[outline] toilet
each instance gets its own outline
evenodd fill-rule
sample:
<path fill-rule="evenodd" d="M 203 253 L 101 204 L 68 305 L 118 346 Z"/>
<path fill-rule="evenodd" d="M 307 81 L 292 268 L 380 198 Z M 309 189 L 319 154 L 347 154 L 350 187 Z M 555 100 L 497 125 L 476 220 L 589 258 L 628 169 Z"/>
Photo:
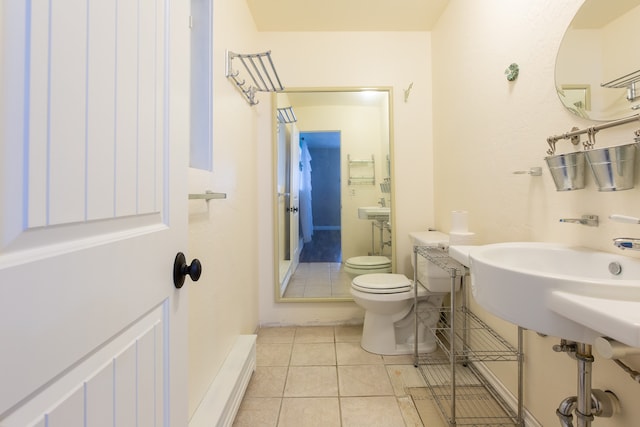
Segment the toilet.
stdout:
<path fill-rule="evenodd" d="M 368 352 L 384 355 L 393 355 L 410 354 L 414 352 L 416 336 L 413 280 L 409 279 L 405 275 L 386 272 L 362 274 L 353 278 L 350 291 L 355 303 L 365 310 L 361 347 Z M 439 319 L 439 309 L 450 288 L 450 277 L 446 272 L 434 266 L 424 265 L 419 261 L 418 279 L 424 286 L 418 287 L 418 307 L 422 320 L 418 325 L 418 353 L 429 353 L 436 350 L 437 344 L 433 335 L 428 329 L 436 326 Z M 448 244 L 449 235 L 435 231 L 411 233 L 412 245 L 429 245 Z"/>
<path fill-rule="evenodd" d="M 390 259 L 384 256 L 355 256 L 347 259 L 344 264 L 344 270 L 353 277 L 365 274 L 382 273 L 391 273 L 392 269 L 392 263 Z"/>

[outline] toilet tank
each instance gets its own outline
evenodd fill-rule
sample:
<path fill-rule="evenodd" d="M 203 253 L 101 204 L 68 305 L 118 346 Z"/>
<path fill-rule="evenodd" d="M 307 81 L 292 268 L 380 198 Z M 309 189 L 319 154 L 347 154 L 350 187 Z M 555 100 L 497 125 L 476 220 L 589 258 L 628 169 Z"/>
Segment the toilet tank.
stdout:
<path fill-rule="evenodd" d="M 435 265 L 423 257 L 418 256 L 418 280 L 428 291 L 436 293 L 447 293 L 451 291 L 451 279 L 448 272 Z M 411 257 L 411 265 L 415 270 L 413 246 L 437 246 L 441 244 L 448 246 L 449 238 L 448 234 L 436 231 L 409 232 L 412 246 Z M 455 290 L 457 291 L 460 286 L 459 281 L 457 281 Z"/>

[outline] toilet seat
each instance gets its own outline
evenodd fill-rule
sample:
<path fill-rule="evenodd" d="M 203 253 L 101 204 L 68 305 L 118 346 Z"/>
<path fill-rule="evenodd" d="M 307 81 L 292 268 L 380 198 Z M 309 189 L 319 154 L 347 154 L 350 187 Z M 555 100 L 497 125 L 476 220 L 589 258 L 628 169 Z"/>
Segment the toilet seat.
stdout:
<path fill-rule="evenodd" d="M 357 257 L 352 257 L 346 260 L 345 264 L 355 266 L 362 268 L 378 268 L 386 266 L 391 265 L 391 260 L 384 256 L 355 256 Z"/>
<path fill-rule="evenodd" d="M 364 293 L 377 294 L 391 294 L 408 292 L 412 290 L 413 282 L 402 274 L 382 273 L 376 273 L 374 274 L 366 274 L 355 277 L 352 282 L 352 288 Z"/>
<path fill-rule="evenodd" d="M 392 264 L 390 259 L 384 256 L 357 256 L 349 258 L 345 262 L 345 271 L 356 274 L 379 273 L 391 273 Z"/>

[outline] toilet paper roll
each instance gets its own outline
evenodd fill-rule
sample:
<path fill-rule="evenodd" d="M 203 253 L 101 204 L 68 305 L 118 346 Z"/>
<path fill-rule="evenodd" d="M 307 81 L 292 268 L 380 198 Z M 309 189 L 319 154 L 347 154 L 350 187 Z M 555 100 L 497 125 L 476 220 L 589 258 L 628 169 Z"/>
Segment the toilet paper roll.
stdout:
<path fill-rule="evenodd" d="M 461 210 L 454 210 L 451 214 L 451 225 L 450 232 L 468 232 L 468 212 Z"/>
<path fill-rule="evenodd" d="M 449 246 L 458 245 L 473 245 L 475 240 L 475 232 L 449 232 Z"/>

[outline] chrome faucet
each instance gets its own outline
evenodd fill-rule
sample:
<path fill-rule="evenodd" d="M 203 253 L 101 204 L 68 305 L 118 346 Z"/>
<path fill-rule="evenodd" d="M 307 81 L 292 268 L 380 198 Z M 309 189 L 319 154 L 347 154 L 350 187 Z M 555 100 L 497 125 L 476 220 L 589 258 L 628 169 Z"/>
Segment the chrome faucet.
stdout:
<path fill-rule="evenodd" d="M 558 221 L 563 222 L 572 223 L 576 223 L 588 226 L 597 227 L 599 224 L 599 219 L 597 215 L 582 215 L 582 218 L 562 218 Z"/>
<path fill-rule="evenodd" d="M 619 248 L 622 249 L 640 250 L 640 239 L 636 238 L 632 238 L 622 237 L 621 238 L 617 238 L 613 239 L 614 245 Z"/>

